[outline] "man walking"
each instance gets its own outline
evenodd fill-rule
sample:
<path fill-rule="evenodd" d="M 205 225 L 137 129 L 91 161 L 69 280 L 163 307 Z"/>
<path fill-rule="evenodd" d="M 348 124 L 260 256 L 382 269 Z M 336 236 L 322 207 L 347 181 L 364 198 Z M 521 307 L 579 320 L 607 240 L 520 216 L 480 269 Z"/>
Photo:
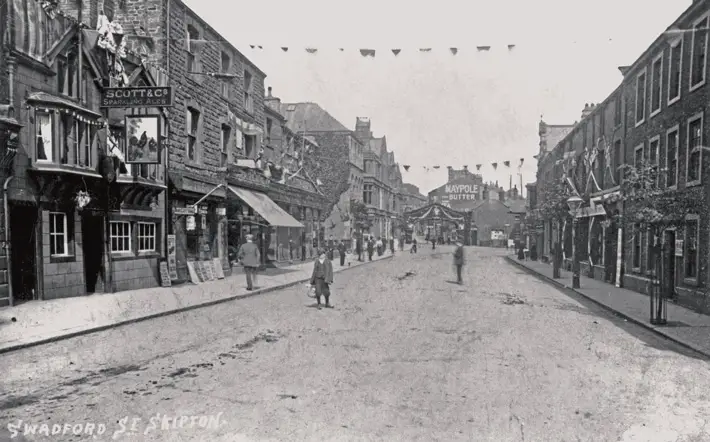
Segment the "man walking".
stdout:
<path fill-rule="evenodd" d="M 247 290 L 252 291 L 256 282 L 256 272 L 260 264 L 261 256 L 260 252 L 256 244 L 253 243 L 253 235 L 249 234 L 246 237 L 246 242 L 240 246 L 237 256 L 240 263 L 244 268 L 245 276 L 246 274 Z"/>
<path fill-rule="evenodd" d="M 367 245 L 368 258 L 370 262 L 371 260 L 372 262 L 372 258 L 374 251 L 374 240 L 373 238 L 369 238 Z"/>
<path fill-rule="evenodd" d="M 456 268 L 457 278 L 457 284 L 463 284 L 462 275 L 462 268 L 464 264 L 464 249 L 462 244 L 460 241 L 456 241 L 456 247 L 454 253 L 454 264 Z"/>
<path fill-rule="evenodd" d="M 435 250 L 436 244 L 436 238 L 434 237 L 433 236 L 431 240 L 432 244 L 432 250 Z"/>
<path fill-rule="evenodd" d="M 392 238 L 389 240 L 391 253 L 392 253 L 394 256 L 395 252 L 394 238 Z"/>
<path fill-rule="evenodd" d="M 356 252 L 358 256 L 358 261 L 362 263 L 362 237 L 363 236 L 359 235 L 356 238 Z"/>
<path fill-rule="evenodd" d="M 417 253 L 417 240 L 414 236 L 412 239 L 412 245 L 410 249 L 410 254 L 413 253 Z"/>

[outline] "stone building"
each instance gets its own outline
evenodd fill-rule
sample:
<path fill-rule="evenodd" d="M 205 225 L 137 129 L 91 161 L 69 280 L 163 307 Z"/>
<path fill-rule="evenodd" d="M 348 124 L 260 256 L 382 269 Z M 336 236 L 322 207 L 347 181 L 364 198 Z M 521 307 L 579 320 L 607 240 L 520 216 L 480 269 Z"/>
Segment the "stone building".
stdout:
<path fill-rule="evenodd" d="M 280 113 L 285 116 L 287 128 L 295 134 L 299 134 L 312 142 L 314 147 L 304 159 L 304 167 L 309 173 L 313 180 L 319 183 L 318 187 L 328 200 L 328 206 L 320 212 L 319 219 L 323 226 L 320 236 L 323 240 L 334 239 L 351 239 L 355 233 L 350 220 L 350 200 L 362 201 L 364 182 L 363 157 L 366 147 L 355 135 L 355 133 L 347 128 L 316 103 L 280 103 Z"/>
<path fill-rule="evenodd" d="M 158 146 L 166 124 L 165 113 L 156 108 L 126 109 L 99 108 L 102 89 L 108 86 L 158 86 L 158 80 L 136 56 L 100 46 L 99 32 L 88 30 L 97 27 L 89 6 L 79 7 L 83 2 L 65 1 L 60 6 L 35 2 L 12 2 L 12 8 L 2 8 L 1 23 L 10 23 L 12 32 L 4 33 L 2 62 L 8 73 L 2 92 L 3 126 L 13 128 L 12 115 L 22 127 L 15 142 L 16 152 L 5 141 L 1 152 L 7 212 L 2 217 L 9 260 L 5 259 L 6 302 L 56 298 L 157 286 L 160 282 L 158 261 L 165 256 L 164 241 L 165 160 L 153 146 Z M 148 146 L 156 155 L 157 164 L 126 165 L 123 160 L 128 158 L 126 116 L 147 116 L 157 122 L 151 137 L 156 143 Z M 120 80 L 114 75 L 117 65 L 124 71 Z"/>
<path fill-rule="evenodd" d="M 403 212 L 418 209 L 427 205 L 428 200 L 426 196 L 422 195 L 418 187 L 415 185 L 408 183 L 403 183 L 400 191 L 403 198 Z"/>

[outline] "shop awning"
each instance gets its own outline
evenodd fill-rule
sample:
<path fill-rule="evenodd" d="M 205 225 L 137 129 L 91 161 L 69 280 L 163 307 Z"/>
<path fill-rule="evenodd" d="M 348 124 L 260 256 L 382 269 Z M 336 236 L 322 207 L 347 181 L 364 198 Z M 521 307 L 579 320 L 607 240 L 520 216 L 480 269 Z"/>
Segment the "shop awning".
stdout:
<path fill-rule="evenodd" d="M 264 193 L 254 191 L 234 186 L 228 186 L 229 190 L 235 195 L 249 205 L 253 210 L 261 215 L 267 222 L 273 226 L 300 228 L 305 226 L 298 221 L 280 207 Z"/>

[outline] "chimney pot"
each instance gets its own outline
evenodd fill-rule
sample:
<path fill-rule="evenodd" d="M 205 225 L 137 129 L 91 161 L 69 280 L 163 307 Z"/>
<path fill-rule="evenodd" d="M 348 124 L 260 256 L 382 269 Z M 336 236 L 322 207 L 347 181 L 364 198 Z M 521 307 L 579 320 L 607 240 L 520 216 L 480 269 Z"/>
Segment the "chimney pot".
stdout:
<path fill-rule="evenodd" d="M 272 88 L 270 85 L 268 88 L 268 97 L 271 97 L 272 95 Z"/>

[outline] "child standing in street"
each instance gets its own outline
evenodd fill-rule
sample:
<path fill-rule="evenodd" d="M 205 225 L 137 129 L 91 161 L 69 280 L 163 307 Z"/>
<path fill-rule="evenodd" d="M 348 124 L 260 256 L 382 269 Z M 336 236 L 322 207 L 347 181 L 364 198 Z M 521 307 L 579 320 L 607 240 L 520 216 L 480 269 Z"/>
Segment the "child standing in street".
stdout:
<path fill-rule="evenodd" d="M 320 249 L 318 258 L 315 260 L 314 267 L 310 282 L 312 286 L 315 286 L 317 303 L 319 310 L 321 307 L 321 296 L 323 296 L 325 300 L 325 304 L 326 308 L 333 308 L 329 301 L 330 297 L 330 290 L 329 286 L 333 283 L 333 269 L 331 261 L 328 258 L 324 249 Z"/>

